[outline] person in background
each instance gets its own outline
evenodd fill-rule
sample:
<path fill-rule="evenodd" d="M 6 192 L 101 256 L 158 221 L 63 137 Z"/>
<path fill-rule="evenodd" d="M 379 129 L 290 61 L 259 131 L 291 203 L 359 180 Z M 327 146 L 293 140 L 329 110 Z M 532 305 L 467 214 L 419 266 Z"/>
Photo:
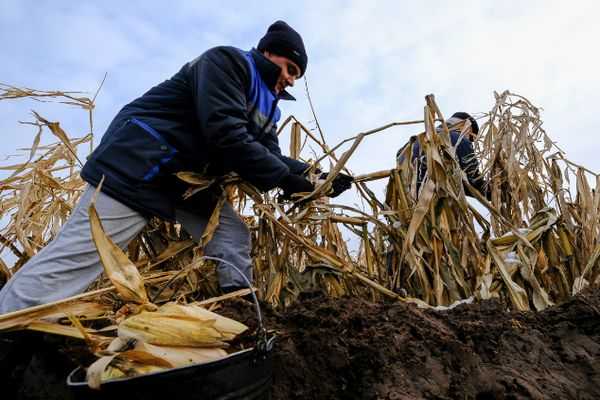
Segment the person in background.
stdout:
<path fill-rule="evenodd" d="M 479 127 L 476 120 L 472 116 L 465 112 L 456 112 L 446 121 L 449 131 L 451 144 L 456 147 L 456 154 L 461 168 L 465 173 L 471 186 L 478 191 L 485 197 L 489 199 L 490 195 L 489 191 L 486 187 L 485 182 L 480 172 L 479 163 L 474 152 L 473 143 L 476 139 L 479 132 Z M 422 152 L 419 143 L 413 135 L 410 141 L 397 152 L 397 164 L 400 165 L 404 160 L 404 156 L 403 152 L 410 143 L 414 143 L 411 156 L 411 160 L 415 168 L 417 176 L 416 180 L 417 194 L 426 175 L 427 169 L 427 160 L 424 152 Z M 462 124 L 469 120 L 469 127 L 461 133 Z M 467 190 L 466 194 L 473 197 L 473 194 Z M 438 132 L 442 129 L 438 126 L 437 130 Z"/>

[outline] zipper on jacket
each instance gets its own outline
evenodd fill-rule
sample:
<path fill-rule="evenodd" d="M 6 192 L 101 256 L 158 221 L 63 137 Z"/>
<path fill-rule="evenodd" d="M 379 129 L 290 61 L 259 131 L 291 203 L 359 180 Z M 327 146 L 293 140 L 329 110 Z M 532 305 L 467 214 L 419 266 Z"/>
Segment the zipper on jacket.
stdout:
<path fill-rule="evenodd" d="M 259 139 L 260 141 L 267 133 L 266 129 L 271 122 L 272 122 L 275 112 L 277 108 L 277 105 L 280 99 L 280 95 L 277 95 L 275 101 L 274 101 L 268 117 L 266 122 L 262 127 Z"/>

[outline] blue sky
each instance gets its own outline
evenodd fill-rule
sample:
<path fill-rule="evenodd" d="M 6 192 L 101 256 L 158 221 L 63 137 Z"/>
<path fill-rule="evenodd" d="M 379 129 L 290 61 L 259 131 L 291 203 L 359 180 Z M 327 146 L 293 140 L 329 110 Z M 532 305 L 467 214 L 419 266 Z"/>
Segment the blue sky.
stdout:
<path fill-rule="evenodd" d="M 525 96 L 543 109 L 544 127 L 573 160 L 600 172 L 600 157 L 595 156 L 600 143 L 595 106 L 600 103 L 600 59 L 596 52 L 600 30 L 596 20 L 600 6 L 592 1 L 452 1 L 409 2 L 405 1 L 306 1 L 302 2 L 200 1 L 109 1 L 95 2 L 4 0 L 0 3 L 0 82 L 39 89 L 81 90 L 93 94 L 106 72 L 108 77 L 98 98 L 95 115 L 97 136 L 101 134 L 120 107 L 171 75 L 185 63 L 212 46 L 226 44 L 248 49 L 256 44 L 271 22 L 283 18 L 303 35 L 309 56 L 307 77 L 321 126 L 330 145 L 359 132 L 390 122 L 422 118 L 425 94 L 434 93 L 441 108 L 448 116 L 455 111 L 486 112 L 493 106 L 493 91 L 510 90 Z M 0 102 L 0 159 L 31 143 L 35 131 L 17 124 L 17 120 L 30 120 L 29 110 L 34 109 L 50 120 L 59 120 L 70 135 L 79 136 L 87 132 L 86 115 L 81 111 L 26 101 Z M 354 172 L 360 174 L 393 167 L 395 152 L 417 128 L 398 128 L 366 141 L 348 164 Z M 299 101 L 282 105 L 283 117 L 292 114 L 313 127 L 302 81 L 292 91 Z"/>

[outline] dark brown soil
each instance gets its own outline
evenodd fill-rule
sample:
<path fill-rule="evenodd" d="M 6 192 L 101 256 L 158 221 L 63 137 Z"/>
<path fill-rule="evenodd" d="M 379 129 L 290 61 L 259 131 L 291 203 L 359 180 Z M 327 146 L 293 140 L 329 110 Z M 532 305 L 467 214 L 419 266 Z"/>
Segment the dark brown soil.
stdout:
<path fill-rule="evenodd" d="M 518 313 L 506 311 L 506 306 L 497 300 L 462 306 L 447 312 L 425 311 L 414 306 L 398 303 L 376 303 L 350 298 L 333 300 L 318 296 L 305 296 L 302 301 L 286 310 L 263 309 L 266 326 L 276 331 L 279 338 L 276 345 L 273 390 L 273 400 L 287 399 L 600 399 L 600 291 L 588 291 L 563 304 L 540 313 Z M 66 361 L 64 353 L 54 350 L 49 353 L 38 348 L 29 364 L 9 367 L 11 360 L 1 360 L 2 398 L 36 399 L 47 398 L 69 398 L 61 389 L 64 377 L 73 365 Z M 236 300 L 219 311 L 255 328 L 256 320 L 251 304 Z"/>
<path fill-rule="evenodd" d="M 466 305 L 444 312 L 425 311 L 415 306 L 395 303 L 376 304 L 356 299 L 329 300 L 322 297 L 307 298 L 289 310 L 281 312 L 265 310 L 266 326 L 279 332 L 275 362 L 273 399 L 594 399 L 600 399 L 600 293 L 588 291 L 563 304 L 540 313 L 507 312 L 505 305 L 495 301 Z M 223 312 L 252 324 L 251 311 L 232 305 Z"/>

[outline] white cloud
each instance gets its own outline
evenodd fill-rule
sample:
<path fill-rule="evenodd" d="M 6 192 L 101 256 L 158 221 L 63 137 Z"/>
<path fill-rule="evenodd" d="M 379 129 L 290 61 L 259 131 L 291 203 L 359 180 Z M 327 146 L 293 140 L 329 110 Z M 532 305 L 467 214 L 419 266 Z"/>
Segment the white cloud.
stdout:
<path fill-rule="evenodd" d="M 106 71 L 110 75 L 99 99 L 96 115 L 97 127 L 102 130 L 122 105 L 171 75 L 184 63 L 210 47 L 219 44 L 231 44 L 246 48 L 255 45 L 270 23 L 279 18 L 287 20 L 303 34 L 309 53 L 308 80 L 320 122 L 331 145 L 356 133 L 395 120 L 416 119 L 422 117 L 425 94 L 434 93 L 445 115 L 460 110 L 476 112 L 489 110 L 493 104 L 493 90 L 510 89 L 524 95 L 544 109 L 545 127 L 574 160 L 600 172 L 600 160 L 594 155 L 600 139 L 596 133 L 594 109 L 600 98 L 600 83 L 596 75 L 600 62 L 595 50 L 600 31 L 595 19 L 600 7 L 593 1 L 570 3 L 558 1 L 500 2 L 484 1 L 426 2 L 384 1 L 230 2 L 112 2 L 59 5 L 53 2 L 16 1 L 2 2 L 0 13 L 0 37 L 10 37 L 0 68 L 0 81 L 43 88 L 94 90 Z M 359 174 L 393 166 L 395 150 L 420 127 L 394 129 L 375 138 L 369 138 L 351 161 L 352 168 Z M 298 103 L 282 105 L 284 113 L 293 113 L 310 125 L 311 117 L 301 83 L 293 91 L 299 99 Z M 0 129 L 4 130 L 8 121 L 25 118 L 24 114 L 15 115 L 15 108 L 0 104 Z M 0 153 L 10 153 L 17 143 L 27 144 L 27 137 L 5 141 Z M 62 116 L 57 112 L 52 118 L 60 120 Z"/>

